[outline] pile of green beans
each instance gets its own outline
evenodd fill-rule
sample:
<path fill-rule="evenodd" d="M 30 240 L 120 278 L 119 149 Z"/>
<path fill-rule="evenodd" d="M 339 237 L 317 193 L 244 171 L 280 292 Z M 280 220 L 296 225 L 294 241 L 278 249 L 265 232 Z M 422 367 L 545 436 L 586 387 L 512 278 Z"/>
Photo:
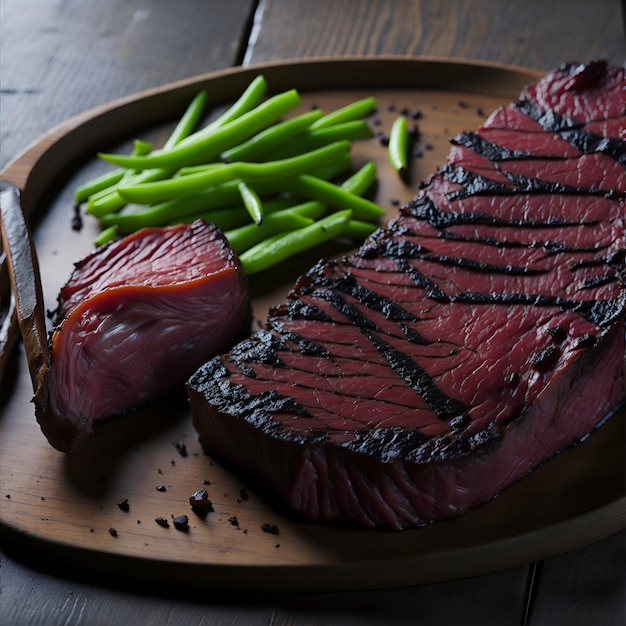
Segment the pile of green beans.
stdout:
<path fill-rule="evenodd" d="M 132 154 L 99 153 L 100 158 L 117 168 L 75 189 L 75 203 L 85 207 L 85 213 L 97 219 L 102 229 L 95 242 L 98 246 L 142 228 L 188 222 L 201 218 L 214 223 L 223 230 L 232 248 L 239 255 L 245 274 L 256 274 L 302 251 L 339 237 L 359 242 L 375 231 L 384 210 L 365 196 L 376 180 L 376 168 L 370 161 L 356 171 L 350 151 L 353 142 L 374 136 L 365 118 L 376 110 L 378 101 L 374 97 L 363 98 L 329 113 L 317 109 L 294 114 L 302 99 L 295 88 L 269 97 L 266 79 L 260 74 L 248 86 L 241 95 L 222 115 L 201 127 L 200 122 L 205 115 L 207 95 L 203 90 L 195 96 L 164 145 L 156 149 L 144 141 L 135 140 Z"/>

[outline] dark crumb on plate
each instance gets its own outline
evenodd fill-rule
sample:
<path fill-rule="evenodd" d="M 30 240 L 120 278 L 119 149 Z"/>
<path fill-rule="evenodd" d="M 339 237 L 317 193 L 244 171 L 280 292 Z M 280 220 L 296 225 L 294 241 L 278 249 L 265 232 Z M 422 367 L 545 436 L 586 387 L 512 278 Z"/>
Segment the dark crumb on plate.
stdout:
<path fill-rule="evenodd" d="M 175 460 L 171 460 L 171 465 L 174 466 L 176 465 L 176 461 Z"/>
<path fill-rule="evenodd" d="M 120 499 L 117 504 L 121 511 L 129 511 L 130 508 L 129 503 L 127 498 Z"/>
<path fill-rule="evenodd" d="M 181 515 L 173 518 L 173 522 L 174 526 L 177 530 L 186 531 L 189 529 L 188 519 L 187 515 Z"/>
<path fill-rule="evenodd" d="M 277 525 L 275 524 L 268 523 L 264 523 L 261 525 L 261 529 L 265 532 L 271 534 L 279 534 L 279 529 Z"/>
<path fill-rule="evenodd" d="M 399 206 L 401 202 L 400 201 L 399 199 L 394 199 L 396 198 L 392 199 L 391 198 L 390 202 L 392 206 Z"/>
<path fill-rule="evenodd" d="M 209 498 L 208 493 L 205 488 L 201 488 L 189 497 L 189 503 L 192 509 L 195 512 L 199 513 L 210 512 L 214 510 L 212 501 Z"/>
<path fill-rule="evenodd" d="M 204 481 L 203 479 L 203 484 L 205 485 L 209 485 L 211 484 L 210 480 L 205 479 Z"/>
<path fill-rule="evenodd" d="M 279 542 L 278 544 L 277 542 L 274 547 L 277 548 L 281 547 L 280 546 Z"/>
<path fill-rule="evenodd" d="M 11 496 L 10 494 L 6 494 L 5 496 L 8 500 L 9 498 L 10 500 Z"/>
<path fill-rule="evenodd" d="M 89 531 L 89 532 L 93 533 L 94 532 L 94 528 L 90 528 Z"/>
<path fill-rule="evenodd" d="M 427 143 L 424 145 L 424 149 L 429 150 L 427 151 L 432 151 L 434 148 L 433 144 Z"/>
<path fill-rule="evenodd" d="M 478 106 L 476 109 L 476 113 L 481 117 L 484 117 L 485 115 L 484 109 L 482 107 Z"/>
<path fill-rule="evenodd" d="M 158 491 L 163 492 L 167 491 L 166 490 L 166 489 L 165 485 L 160 484 L 162 485 L 158 485 L 154 488 Z"/>
<path fill-rule="evenodd" d="M 187 455 L 187 449 L 185 443 L 181 441 L 178 441 L 173 444 L 179 453 L 182 457 L 186 457 Z"/>
<path fill-rule="evenodd" d="M 45 497 L 43 496 L 41 496 L 40 499 L 41 501 L 45 501 Z"/>
<path fill-rule="evenodd" d="M 163 470 L 161 468 L 157 468 L 157 470 L 158 474 L 163 475 Z"/>
<path fill-rule="evenodd" d="M 243 488 L 239 490 L 239 496 L 237 499 L 238 502 L 248 500 L 249 496 L 247 490 Z"/>
<path fill-rule="evenodd" d="M 79 206 L 74 206 L 74 214 L 71 221 L 71 226 L 73 230 L 78 232 L 82 230 L 83 224 L 82 216 L 81 215 Z"/>
<path fill-rule="evenodd" d="M 460 100 L 458 103 L 459 107 L 462 108 L 468 108 L 468 106 L 467 102 Z"/>
<path fill-rule="evenodd" d="M 111 527 L 110 529 L 109 527 L 109 532 L 111 536 L 116 537 L 118 536 L 117 530 L 115 528 Z"/>
<path fill-rule="evenodd" d="M 167 519 L 164 517 L 157 517 L 156 519 L 155 517 L 155 522 L 159 525 L 165 528 L 169 527 L 169 523 Z"/>
<path fill-rule="evenodd" d="M 229 523 L 234 526 L 239 526 L 238 518 L 236 516 L 232 516 L 228 518 Z"/>

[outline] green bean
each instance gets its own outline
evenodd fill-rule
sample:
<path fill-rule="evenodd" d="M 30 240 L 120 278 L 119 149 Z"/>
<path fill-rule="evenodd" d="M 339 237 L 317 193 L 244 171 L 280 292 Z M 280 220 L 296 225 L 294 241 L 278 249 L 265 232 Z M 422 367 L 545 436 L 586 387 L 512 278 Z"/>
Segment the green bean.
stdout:
<path fill-rule="evenodd" d="M 232 206 L 224 209 L 220 209 L 185 217 L 181 219 L 177 219 L 173 224 L 186 223 L 190 223 L 198 219 L 202 219 L 206 221 L 214 224 L 219 227 L 222 231 L 227 231 L 249 224 L 250 217 L 246 210 L 241 206 Z"/>
<path fill-rule="evenodd" d="M 393 167 L 402 177 L 406 175 L 408 170 L 408 135 L 407 122 L 405 116 L 399 116 L 394 121 L 390 130 L 388 148 L 388 153 L 390 161 Z"/>
<path fill-rule="evenodd" d="M 365 163 L 362 167 L 353 174 L 341 184 L 341 188 L 350 193 L 358 195 L 363 195 L 371 186 L 375 182 L 377 173 L 376 165 L 371 161 Z"/>
<path fill-rule="evenodd" d="M 92 196 L 97 193 L 107 190 L 119 182 L 125 174 L 126 170 L 122 168 L 119 168 L 103 174 L 75 188 L 74 197 L 76 204 L 80 204 L 86 201 Z"/>
<path fill-rule="evenodd" d="M 254 224 L 248 224 L 224 233 L 234 251 L 239 254 L 275 234 L 304 227 L 313 223 L 313 219 L 291 212 L 287 209 L 279 212 L 268 215 L 260 225 Z"/>
<path fill-rule="evenodd" d="M 307 174 L 302 174 L 286 181 L 286 190 L 307 197 L 319 200 L 339 209 L 353 209 L 355 219 L 361 219 L 367 221 L 372 220 L 384 215 L 384 210 L 373 202 L 348 191 L 334 184 Z"/>
<path fill-rule="evenodd" d="M 286 141 L 295 139 L 316 120 L 320 118 L 322 114 L 320 110 L 313 110 L 278 123 L 261 131 L 246 141 L 222 153 L 221 158 L 227 161 L 254 161 L 263 157 L 269 152 Z"/>
<path fill-rule="evenodd" d="M 377 100 L 373 97 L 367 97 L 351 103 L 332 112 L 327 114 L 311 126 L 314 128 L 322 128 L 349 121 L 362 118 L 374 112 L 377 106 Z"/>
<path fill-rule="evenodd" d="M 351 141 L 371 138 L 373 135 L 371 128 L 362 120 L 353 120 L 327 127 L 317 128 L 310 128 L 300 135 L 288 137 L 284 143 L 279 147 L 277 151 L 272 153 L 272 158 L 285 158 L 305 151 L 309 151 L 340 140 L 347 140 Z"/>
<path fill-rule="evenodd" d="M 238 188 L 242 199 L 243 205 L 253 221 L 255 225 L 260 225 L 263 220 L 263 207 L 260 199 L 257 193 L 243 181 L 238 182 Z"/>
<path fill-rule="evenodd" d="M 118 234 L 116 226 L 112 226 L 103 230 L 98 234 L 94 240 L 94 246 L 100 246 L 113 240 Z"/>
<path fill-rule="evenodd" d="M 342 235 L 354 240 L 361 241 L 365 239 L 370 235 L 377 230 L 378 226 L 370 222 L 358 220 L 349 220 Z"/>
<path fill-rule="evenodd" d="M 207 125 L 207 128 L 215 128 L 231 122 L 253 109 L 261 100 L 267 90 L 267 83 L 264 75 L 257 75 L 250 83 L 238 99 L 222 114 L 216 119 Z"/>
<path fill-rule="evenodd" d="M 299 104 L 301 95 L 294 89 L 277 95 L 260 104 L 252 110 L 221 126 L 201 129 L 167 150 L 156 150 L 145 156 L 132 156 L 100 153 L 100 157 L 115 165 L 141 170 L 155 167 L 177 169 L 181 167 L 210 161 L 216 158 L 224 151 L 242 142 L 272 123 Z"/>
<path fill-rule="evenodd" d="M 351 210 L 344 210 L 332 214 L 308 226 L 283 234 L 276 235 L 254 246 L 239 256 L 245 275 L 252 275 L 264 270 L 304 250 L 317 246 L 338 236 L 343 232 L 352 215 Z"/>
<path fill-rule="evenodd" d="M 350 151 L 350 142 L 344 141 L 335 143 L 301 155 L 282 160 L 259 163 L 236 162 L 213 168 L 205 172 L 167 180 L 127 187 L 121 187 L 118 191 L 125 200 L 142 204 L 149 204 L 193 193 L 212 186 L 235 179 L 240 179 L 248 183 L 255 181 L 277 179 L 295 176 L 322 167 L 334 159 L 338 159 Z"/>
<path fill-rule="evenodd" d="M 153 149 L 152 144 L 143 140 L 139 139 L 135 139 L 133 142 L 133 154 L 135 155 L 142 156 L 150 153 Z"/>
<path fill-rule="evenodd" d="M 173 173 L 169 170 L 161 169 L 146 170 L 138 173 L 127 169 L 121 178 L 111 187 L 100 190 L 98 194 L 91 194 L 87 207 L 86 212 L 98 217 L 120 210 L 126 203 L 119 194 L 115 185 L 146 182 L 167 178 Z M 164 149 L 170 149 L 191 133 L 202 116 L 207 96 L 206 91 L 200 91 L 192 100 L 181 118 L 164 144 Z"/>

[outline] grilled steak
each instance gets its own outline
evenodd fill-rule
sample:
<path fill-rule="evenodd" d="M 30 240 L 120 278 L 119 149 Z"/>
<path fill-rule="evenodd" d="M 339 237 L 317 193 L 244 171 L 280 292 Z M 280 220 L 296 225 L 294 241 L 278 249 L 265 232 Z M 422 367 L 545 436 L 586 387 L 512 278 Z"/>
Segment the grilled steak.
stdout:
<path fill-rule="evenodd" d="M 238 262 L 222 233 L 214 226 L 199 220 L 192 224 L 166 228 L 145 229 L 98 250 L 77 264 L 69 281 L 60 292 L 56 323 L 50 340 L 50 361 L 42 391 L 35 398 L 36 416 L 45 435 L 55 448 L 70 453 L 91 432 L 94 421 L 115 415 L 154 399 L 176 385 L 181 385 L 201 363 L 227 348 L 239 338 L 251 316 L 247 285 Z"/>
<path fill-rule="evenodd" d="M 625 308 L 626 82 L 624 70 L 597 62 L 560 67 L 523 91 L 518 102 L 496 111 L 479 130 L 454 137 L 449 158 L 392 223 L 372 236 L 354 256 L 320 263 L 299 279 L 284 304 L 271 311 L 265 328 L 200 368 L 187 383 L 195 426 L 205 449 L 267 485 L 296 512 L 311 520 L 347 520 L 368 527 L 380 525 L 397 530 L 457 516 L 488 500 L 552 456 L 592 432 L 624 399 Z"/>

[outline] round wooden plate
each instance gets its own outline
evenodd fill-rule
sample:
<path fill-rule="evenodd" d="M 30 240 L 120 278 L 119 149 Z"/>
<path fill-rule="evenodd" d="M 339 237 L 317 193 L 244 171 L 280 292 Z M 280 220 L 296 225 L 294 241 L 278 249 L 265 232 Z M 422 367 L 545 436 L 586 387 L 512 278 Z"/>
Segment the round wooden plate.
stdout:
<path fill-rule="evenodd" d="M 284 591 L 376 588 L 417 584 L 480 574 L 533 561 L 603 538 L 624 528 L 624 409 L 617 413 L 587 441 L 559 455 L 491 502 L 458 519 L 400 533 L 362 530 L 297 521 L 201 451 L 184 397 L 173 398 L 99 426 L 94 436 L 71 456 L 50 448 L 35 422 L 27 367 L 21 349 L 15 351 L 5 370 L 0 408 L 0 526 L 3 543 L 39 554 L 41 559 L 110 575 L 186 586 Z M 365 95 L 378 96 L 379 110 L 372 122 L 385 133 L 400 110 L 420 111 L 418 155 L 413 160 L 410 184 L 402 183 L 388 165 L 385 147 L 374 138 L 354 146 L 355 164 L 373 159 L 380 169 L 376 200 L 393 216 L 398 204 L 414 196 L 418 182 L 440 165 L 448 152 L 448 139 L 458 131 L 476 128 L 492 110 L 515 99 L 524 84 L 538 79 L 537 72 L 493 65 L 394 57 L 284 62 L 222 71 L 186 80 L 120 100 L 73 118 L 49 133 L 5 168 L 1 176 L 22 187 L 24 210 L 32 221 L 47 308 L 54 308 L 59 287 L 68 279 L 73 263 L 90 252 L 97 225 L 86 217 L 81 233 L 71 230 L 73 187 L 107 168 L 93 157 L 97 150 L 125 150 L 137 136 L 158 142 L 199 88 L 207 88 L 212 106 L 217 108 L 231 102 L 259 72 L 265 75 L 273 92 L 295 87 L 303 94 L 302 110 L 314 105 L 328 111 Z M 280 302 L 296 277 L 321 255 L 342 253 L 347 250 L 329 246 L 252 280 L 255 317 L 262 321 L 270 304 Z M 204 486 L 216 509 L 202 518 L 190 511 L 188 497 Z M 189 530 L 175 530 L 171 517 L 189 515 Z M 265 523 L 276 524 L 279 534 L 268 534 L 260 528 Z M 168 529 L 155 523 L 157 516 L 171 520 Z M 184 442 L 187 454 L 180 455 L 176 442 Z M 121 499 L 128 499 L 128 511 L 117 506 Z"/>

